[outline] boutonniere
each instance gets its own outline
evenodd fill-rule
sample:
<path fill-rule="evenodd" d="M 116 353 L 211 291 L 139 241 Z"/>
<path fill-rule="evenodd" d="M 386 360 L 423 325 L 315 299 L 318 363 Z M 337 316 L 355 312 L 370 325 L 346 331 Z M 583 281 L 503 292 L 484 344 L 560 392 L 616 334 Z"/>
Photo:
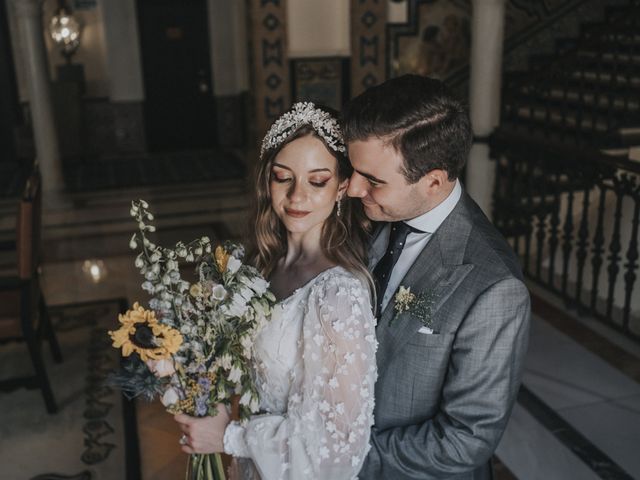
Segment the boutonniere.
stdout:
<path fill-rule="evenodd" d="M 432 313 L 433 315 L 433 307 L 435 303 L 435 295 L 430 291 L 414 294 L 409 287 L 400 286 L 394 297 L 394 307 L 395 313 L 389 322 L 390 325 L 396 318 L 399 315 L 406 312 L 419 319 L 422 325 L 431 329 L 433 322 Z"/>

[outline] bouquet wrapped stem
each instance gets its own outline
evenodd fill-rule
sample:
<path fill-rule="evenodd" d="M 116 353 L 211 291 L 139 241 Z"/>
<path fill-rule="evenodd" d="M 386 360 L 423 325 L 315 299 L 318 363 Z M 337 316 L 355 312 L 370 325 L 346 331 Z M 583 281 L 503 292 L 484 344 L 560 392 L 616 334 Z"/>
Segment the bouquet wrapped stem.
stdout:
<path fill-rule="evenodd" d="M 185 480 L 226 480 L 221 454 L 194 454 L 190 455 L 188 462 Z"/>
<path fill-rule="evenodd" d="M 275 299 L 268 289 L 269 284 L 256 269 L 243 263 L 244 249 L 240 245 L 227 242 L 214 248 L 207 236 L 186 244 L 180 241 L 172 249 L 156 245 L 146 235 L 155 231 L 155 226 L 149 224 L 154 218 L 144 200 L 132 202 L 131 215 L 139 225 L 129 242 L 133 250 L 141 249 L 134 262 L 145 280 L 141 287 L 152 296 L 147 310 L 135 302 L 133 309 L 119 316 L 120 329 L 109 332 L 114 344 L 129 361 L 124 370 L 112 379 L 130 397 L 141 396 L 148 399 L 159 397 L 169 412 L 202 417 L 216 414 L 216 404 L 232 405 L 232 398 L 238 397 L 238 419 L 245 419 L 258 410 L 259 399 L 252 377 L 250 363 L 254 338 L 269 316 Z M 195 454 L 190 457 L 187 472 L 187 480 L 216 480 L 225 478 L 221 455 L 217 454 Z M 191 263 L 195 271 L 195 281 L 189 282 L 182 278 L 180 266 Z"/>

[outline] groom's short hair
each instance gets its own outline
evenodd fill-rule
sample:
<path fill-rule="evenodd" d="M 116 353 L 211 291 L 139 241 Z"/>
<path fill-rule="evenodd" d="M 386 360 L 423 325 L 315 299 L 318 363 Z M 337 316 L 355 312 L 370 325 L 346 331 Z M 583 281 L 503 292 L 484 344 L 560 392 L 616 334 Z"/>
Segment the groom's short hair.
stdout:
<path fill-rule="evenodd" d="M 403 172 L 409 183 L 414 183 L 418 181 L 431 170 L 440 169 L 446 171 L 450 180 L 458 178 L 464 168 L 472 142 L 473 137 L 467 108 L 453 96 L 441 81 L 417 75 L 403 75 L 368 89 L 349 103 L 343 112 L 343 131 L 346 143 L 376 137 L 388 141 L 404 158 Z"/>

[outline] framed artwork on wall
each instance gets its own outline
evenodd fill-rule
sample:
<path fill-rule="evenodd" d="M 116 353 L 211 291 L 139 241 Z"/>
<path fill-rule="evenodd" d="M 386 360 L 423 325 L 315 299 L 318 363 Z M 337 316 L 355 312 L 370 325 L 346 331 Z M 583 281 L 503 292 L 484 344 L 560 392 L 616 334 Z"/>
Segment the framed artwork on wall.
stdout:
<path fill-rule="evenodd" d="M 470 0 L 409 0 L 407 4 L 408 12 L 406 24 L 390 24 L 388 28 L 387 63 L 387 76 L 391 77 L 411 73 L 444 79 L 469 64 L 471 37 L 470 19 L 471 15 Z"/>
<path fill-rule="evenodd" d="M 341 57 L 317 57 L 315 58 L 299 58 L 291 60 L 292 88 L 292 98 L 296 101 L 310 101 L 330 107 L 339 111 L 344 103 L 349 99 L 349 59 Z"/>

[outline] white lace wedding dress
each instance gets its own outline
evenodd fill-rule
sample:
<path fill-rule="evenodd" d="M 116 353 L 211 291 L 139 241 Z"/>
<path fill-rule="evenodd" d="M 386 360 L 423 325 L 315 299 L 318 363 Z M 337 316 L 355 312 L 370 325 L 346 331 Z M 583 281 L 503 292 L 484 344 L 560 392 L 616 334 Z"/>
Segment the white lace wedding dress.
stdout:
<path fill-rule="evenodd" d="M 373 422 L 373 395 L 376 376 L 376 357 L 375 323 L 371 310 L 368 289 L 352 274 L 341 267 L 334 267 L 322 273 L 276 305 L 270 321 L 259 334 L 254 345 L 254 361 L 256 378 L 263 414 L 255 415 L 244 424 L 233 422 L 226 429 L 224 441 L 226 453 L 252 461 L 240 460 L 241 478 L 308 480 L 317 479 L 338 480 L 356 478 L 369 448 L 370 428 Z"/>

